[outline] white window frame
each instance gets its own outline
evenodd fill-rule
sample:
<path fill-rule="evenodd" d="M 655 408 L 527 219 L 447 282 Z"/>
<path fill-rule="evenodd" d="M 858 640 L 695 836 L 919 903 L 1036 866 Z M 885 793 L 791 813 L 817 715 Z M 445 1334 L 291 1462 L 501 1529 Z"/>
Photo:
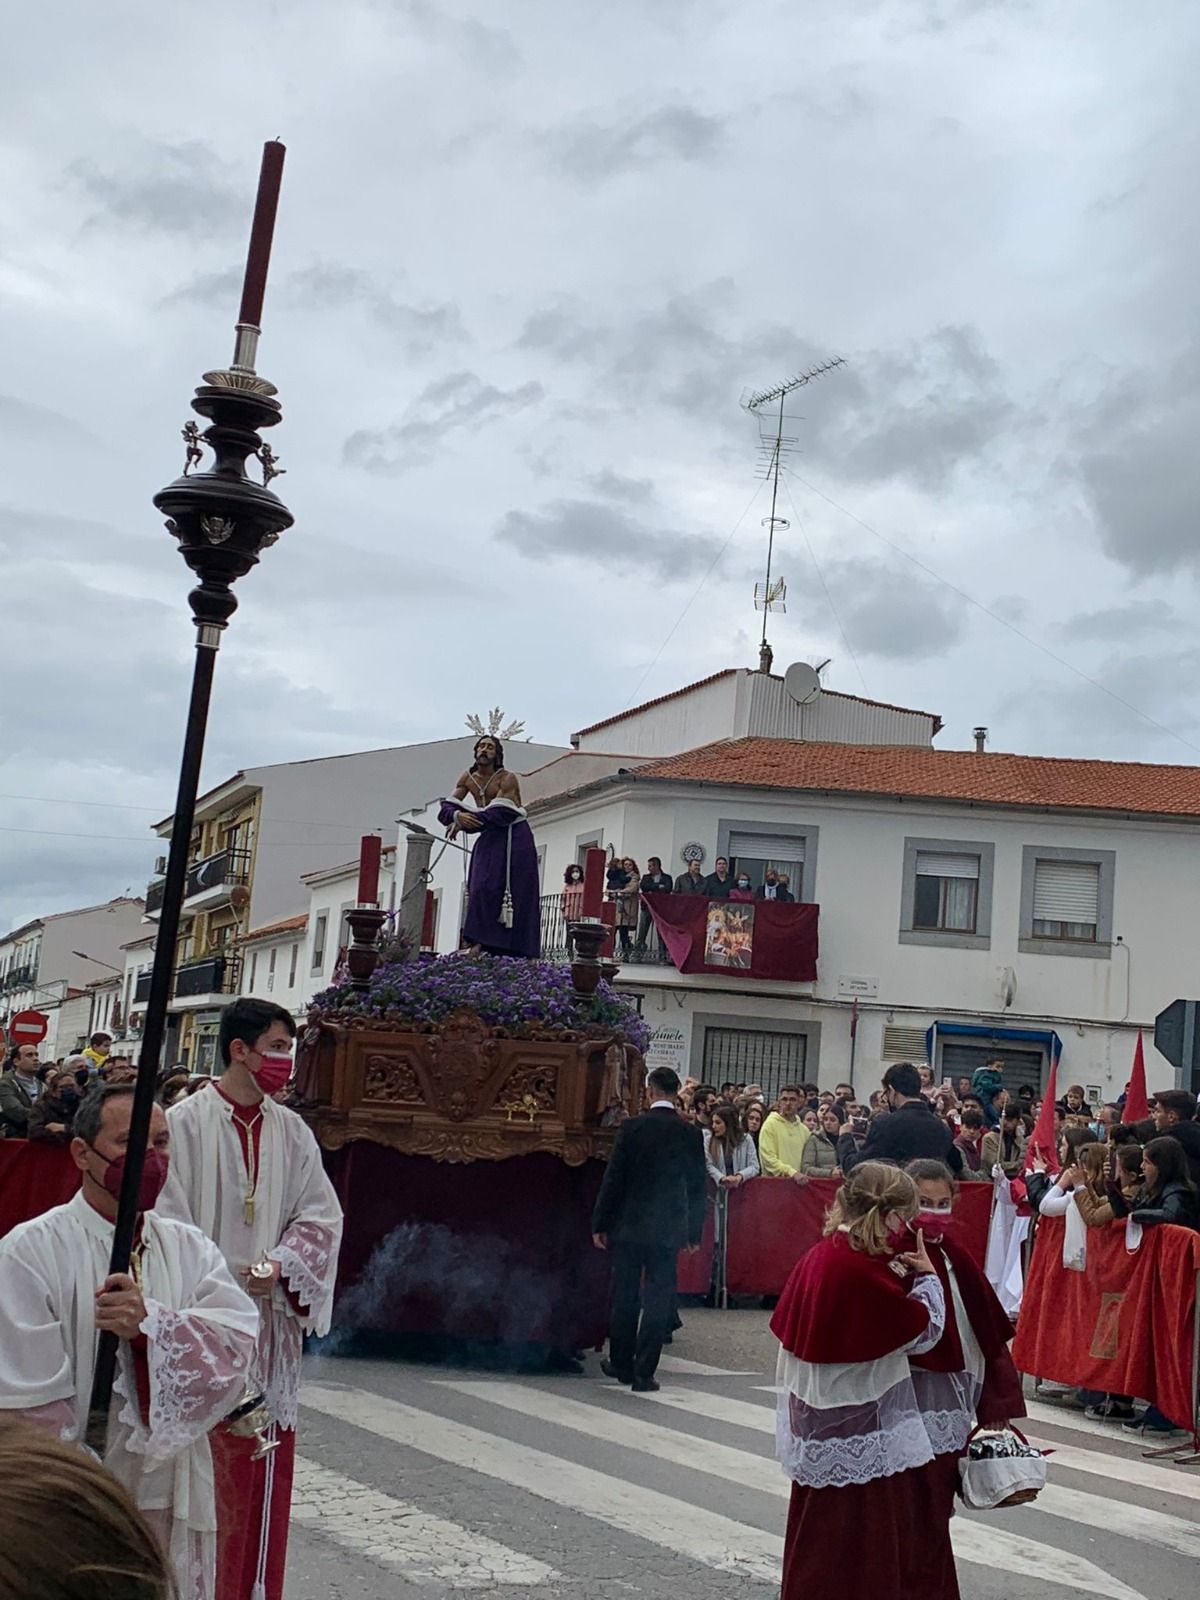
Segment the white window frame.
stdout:
<path fill-rule="evenodd" d="M 802 848 L 803 854 L 799 884 L 793 881 L 788 885 L 797 903 L 817 904 L 816 888 L 819 827 L 814 824 L 781 822 L 769 817 L 744 818 L 720 817 L 717 824 L 717 844 L 713 859 L 719 857 L 730 858 L 730 839 L 733 834 L 758 834 L 769 839 L 795 838 Z"/>

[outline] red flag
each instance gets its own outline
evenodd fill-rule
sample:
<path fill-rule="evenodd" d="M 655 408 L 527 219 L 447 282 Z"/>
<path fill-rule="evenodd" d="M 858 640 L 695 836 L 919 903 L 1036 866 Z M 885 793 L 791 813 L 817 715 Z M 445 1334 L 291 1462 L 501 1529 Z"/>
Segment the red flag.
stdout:
<path fill-rule="evenodd" d="M 1128 1123 L 1147 1120 L 1150 1114 L 1146 1083 L 1142 1035 L 1139 1029 L 1135 1051 L 1131 1078 L 1127 1086 L 1122 1118 L 1122 1123 Z"/>
<path fill-rule="evenodd" d="M 1032 1134 L 1027 1144 L 1024 1157 L 1024 1171 L 1031 1170 L 1034 1158 L 1040 1153 L 1046 1160 L 1051 1171 L 1057 1171 L 1059 1166 L 1057 1143 L 1055 1136 L 1056 1080 L 1058 1061 L 1053 1059 L 1051 1066 L 1047 1087 L 1038 1119 Z"/>

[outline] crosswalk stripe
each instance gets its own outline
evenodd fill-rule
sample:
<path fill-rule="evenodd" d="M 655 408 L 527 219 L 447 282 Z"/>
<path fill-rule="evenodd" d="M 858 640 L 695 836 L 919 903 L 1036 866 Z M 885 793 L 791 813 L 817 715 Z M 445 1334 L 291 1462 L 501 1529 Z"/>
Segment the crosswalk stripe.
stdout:
<path fill-rule="evenodd" d="M 792 1486 L 773 1459 L 707 1439 L 698 1450 L 696 1438 L 648 1421 L 635 1411 L 620 1411 L 528 1385 L 503 1381 L 441 1381 L 438 1386 L 579 1433 L 778 1498 L 787 1498 Z M 956 1559 L 971 1564 L 994 1566 L 1003 1558 L 1004 1570 L 1119 1600 L 1142 1600 L 1142 1596 L 1085 1559 L 1005 1529 L 997 1534 L 985 1523 L 957 1519 L 951 1527 Z M 1092 1521 L 1105 1504 L 1092 1495 L 1078 1497 L 1092 1502 L 1085 1520 Z M 1177 1519 L 1163 1517 L 1164 1522 L 1177 1523 Z"/>
<path fill-rule="evenodd" d="M 623 1482 L 609 1475 L 444 1417 L 363 1390 L 307 1383 L 300 1394 L 302 1405 L 427 1455 L 492 1478 L 728 1574 L 777 1585 L 782 1562 L 783 1538 L 747 1527 L 717 1513 L 706 1512 L 703 1517 L 681 1517 L 679 1499 Z"/>
<path fill-rule="evenodd" d="M 546 1564 L 455 1523 L 438 1517 L 303 1458 L 296 1458 L 291 1517 L 342 1545 L 402 1574 L 409 1583 L 446 1584 L 455 1589 L 491 1589 L 497 1585 L 520 1584 L 527 1587 L 562 1583 L 561 1575 Z"/>
<path fill-rule="evenodd" d="M 1200 1500 L 1200 1480 L 1180 1469 L 1164 1468 L 1126 1454 L 1112 1455 L 1063 1444 L 1052 1438 L 1047 1438 L 1034 1421 L 1021 1425 L 1023 1430 L 1054 1451 L 1052 1462 L 1069 1469 L 1189 1499 Z M 705 1394 L 704 1413 L 706 1418 L 751 1431 L 775 1434 L 775 1408 L 755 1403 Z M 637 1400 L 680 1410 L 695 1416 L 695 1394 L 665 1389 L 657 1393 L 637 1396 Z M 1126 1438 L 1115 1438 L 1113 1444 L 1128 1445 Z"/>
<path fill-rule="evenodd" d="M 689 1375 L 701 1377 L 741 1377 L 754 1375 L 750 1370 L 733 1370 L 716 1367 L 675 1355 L 662 1355 L 659 1362 L 659 1369 L 666 1373 L 684 1376 Z"/>
<path fill-rule="evenodd" d="M 1192 1558 L 1200 1558 L 1200 1524 L 1108 1496 L 1098 1496 L 1050 1483 L 1027 1509 L 1070 1520 L 1141 1542 L 1147 1542 Z"/>

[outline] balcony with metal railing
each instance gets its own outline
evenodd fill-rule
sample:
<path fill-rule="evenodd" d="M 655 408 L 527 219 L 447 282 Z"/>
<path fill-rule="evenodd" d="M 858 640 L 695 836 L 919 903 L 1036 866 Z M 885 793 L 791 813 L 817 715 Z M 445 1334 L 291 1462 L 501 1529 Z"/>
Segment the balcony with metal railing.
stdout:
<path fill-rule="evenodd" d="M 571 958 L 567 934 L 567 923 L 579 914 L 573 905 L 569 918 L 564 907 L 563 894 L 541 895 L 541 956 L 548 961 L 568 962 Z M 645 932 L 645 948 L 639 950 L 637 940 L 638 930 L 627 929 L 628 949 L 621 949 L 622 930 L 617 930 L 615 954 L 622 965 L 637 964 L 669 967 L 674 964 L 659 940 L 656 931 L 652 925 Z"/>
<path fill-rule="evenodd" d="M 235 889 L 249 884 L 251 861 L 250 851 L 242 849 L 226 849 L 194 863 L 189 869 L 185 886 L 183 903 L 189 912 L 208 910 L 227 903 Z"/>
<path fill-rule="evenodd" d="M 200 960 L 188 962 L 179 968 L 176 974 L 172 999 L 167 1008 L 173 1012 L 218 1006 L 237 993 L 240 985 L 241 965 L 239 957 L 225 952 L 216 952 Z"/>

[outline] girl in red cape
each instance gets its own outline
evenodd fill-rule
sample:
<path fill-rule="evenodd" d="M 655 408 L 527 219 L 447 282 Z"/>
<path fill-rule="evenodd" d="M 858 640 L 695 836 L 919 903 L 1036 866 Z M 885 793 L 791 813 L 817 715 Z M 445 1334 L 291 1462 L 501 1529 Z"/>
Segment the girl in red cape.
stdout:
<path fill-rule="evenodd" d="M 955 1485 L 934 1449 L 915 1389 L 909 1360 L 935 1349 L 945 1329 L 945 1291 L 918 1228 L 914 1242 L 908 1232 L 919 1211 L 914 1180 L 896 1167 L 870 1161 L 855 1167 L 835 1199 L 826 1221 L 825 1238 L 795 1266 L 770 1324 L 779 1341 L 777 1454 L 792 1483 L 780 1600 L 960 1600 L 949 1531 Z M 829 1550 L 854 1550 L 851 1562 L 830 1563 Z"/>

